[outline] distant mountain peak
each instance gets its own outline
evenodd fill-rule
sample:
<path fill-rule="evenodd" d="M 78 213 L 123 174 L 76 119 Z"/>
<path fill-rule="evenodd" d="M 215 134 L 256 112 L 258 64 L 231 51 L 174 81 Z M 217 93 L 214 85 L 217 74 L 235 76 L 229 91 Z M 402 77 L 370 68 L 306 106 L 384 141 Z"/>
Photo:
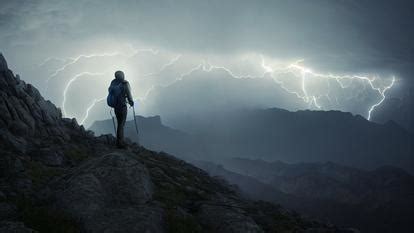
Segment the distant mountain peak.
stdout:
<path fill-rule="evenodd" d="M 4 57 L 2 53 L 0 51 L 0 71 L 4 71 L 8 70 L 8 67 L 7 62 Z"/>

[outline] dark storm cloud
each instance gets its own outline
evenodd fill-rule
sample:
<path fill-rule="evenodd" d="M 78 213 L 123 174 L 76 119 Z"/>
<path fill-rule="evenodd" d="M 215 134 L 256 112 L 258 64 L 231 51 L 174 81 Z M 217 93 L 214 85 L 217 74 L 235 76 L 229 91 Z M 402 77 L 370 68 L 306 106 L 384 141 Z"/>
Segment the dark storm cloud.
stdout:
<path fill-rule="evenodd" d="M 306 64 L 322 72 L 355 73 L 373 73 L 386 78 L 391 74 L 396 74 L 400 80 L 389 94 L 397 96 L 414 84 L 414 22 L 412 14 L 414 10 L 414 2 L 406 0 L 387 1 L 383 0 L 316 0 L 312 1 L 302 0 L 229 0 L 225 1 L 215 0 L 148 1 L 130 0 L 119 1 L 103 0 L 79 0 L 75 1 L 43 0 L 34 1 L 24 0 L 2 0 L 0 8 L 0 50 L 5 53 L 11 67 L 17 72 L 21 73 L 28 81 L 42 86 L 47 75 L 46 67 L 37 67 L 46 57 L 64 57 L 97 52 L 102 49 L 112 51 L 107 44 L 138 43 L 178 53 L 188 53 L 222 55 L 229 55 L 247 52 L 261 53 L 269 57 L 292 60 L 304 57 Z M 49 97 L 60 102 L 61 95 Z M 63 82 L 54 91 L 60 94 Z M 86 70 L 74 70 L 73 72 L 80 72 Z"/>
<path fill-rule="evenodd" d="M 1 20 L 2 42 L 11 45 L 18 43 L 39 43 L 51 40 L 74 39 L 81 40 L 98 37 L 133 38 L 180 50 L 196 50 L 204 52 L 226 52 L 238 50 L 253 50 L 280 56 L 302 56 L 313 57 L 335 55 L 339 54 L 359 61 L 361 56 L 369 59 L 371 63 L 382 65 L 381 58 L 387 61 L 404 62 L 413 60 L 413 43 L 414 39 L 412 13 L 414 9 L 411 1 L 329 1 L 325 0 L 311 1 L 286 0 L 282 1 L 219 1 L 92 1 L 84 0 L 80 1 L 5 1 L 0 14 Z"/>

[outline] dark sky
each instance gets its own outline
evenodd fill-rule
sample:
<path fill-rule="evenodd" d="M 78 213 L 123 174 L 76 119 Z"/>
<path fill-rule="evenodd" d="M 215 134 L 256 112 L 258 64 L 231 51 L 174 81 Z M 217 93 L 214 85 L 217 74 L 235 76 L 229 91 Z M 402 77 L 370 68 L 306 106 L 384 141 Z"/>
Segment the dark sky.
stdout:
<path fill-rule="evenodd" d="M 399 97 L 414 85 L 414 22 L 413 17 L 414 1 L 358 0 L 312 0 L 227 1 L 211 0 L 196 1 L 190 0 L 139 1 L 135 0 L 115 1 L 104 0 L 48 1 L 1 0 L 0 11 L 0 49 L 8 60 L 10 66 L 26 80 L 39 86 L 46 96 L 58 104 L 63 101 L 61 94 L 69 79 L 82 72 L 99 73 L 101 65 L 109 63 L 121 67 L 131 66 L 132 61 L 114 55 L 108 60 L 94 57 L 86 58 L 68 66 L 71 70 L 58 73 L 59 82 L 51 83 L 53 91 L 48 91 L 45 82 L 55 71 L 71 61 L 66 58 L 82 55 L 110 53 L 127 53 L 131 46 L 135 48 L 154 48 L 159 51 L 157 58 L 151 58 L 152 54 L 143 55 L 134 67 L 141 65 L 151 73 L 150 66 L 156 70 L 176 56 L 181 55 L 187 66 L 182 65 L 176 73 L 183 73 L 194 65 L 193 60 L 214 60 L 214 65 L 221 66 L 230 60 L 231 68 L 238 69 L 236 63 L 242 54 L 260 54 L 271 60 L 292 62 L 298 59 L 304 59 L 306 66 L 322 73 L 349 74 L 368 74 L 379 77 L 386 85 L 391 75 L 396 75 L 397 81 L 387 94 L 392 97 Z M 85 106 L 77 107 L 76 98 L 68 96 L 68 104 L 74 108 L 72 115 L 77 116 L 84 114 Z M 60 58 L 54 61 L 50 60 L 40 66 L 47 57 Z M 164 82 L 153 81 L 149 86 L 167 84 Z M 102 97 L 90 95 L 88 101 Z M 76 96 L 76 90 L 72 91 L 72 96 Z M 339 110 L 348 110 L 338 106 Z"/>

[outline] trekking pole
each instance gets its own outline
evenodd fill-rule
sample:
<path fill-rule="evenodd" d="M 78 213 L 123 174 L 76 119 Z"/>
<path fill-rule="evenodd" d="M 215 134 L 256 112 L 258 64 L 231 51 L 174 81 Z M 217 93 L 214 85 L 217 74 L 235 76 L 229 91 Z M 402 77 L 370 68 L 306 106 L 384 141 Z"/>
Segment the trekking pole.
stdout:
<path fill-rule="evenodd" d="M 135 109 L 134 105 L 133 107 L 132 105 L 133 111 L 133 115 L 134 119 L 135 127 L 137 134 L 137 136 L 138 140 L 137 140 L 139 143 L 139 132 L 136 120 Z"/>
<path fill-rule="evenodd" d="M 112 108 L 110 110 L 110 114 L 112 119 L 114 130 L 115 135 L 114 133 L 115 137 L 116 135 L 116 129 L 114 117 L 112 114 Z"/>

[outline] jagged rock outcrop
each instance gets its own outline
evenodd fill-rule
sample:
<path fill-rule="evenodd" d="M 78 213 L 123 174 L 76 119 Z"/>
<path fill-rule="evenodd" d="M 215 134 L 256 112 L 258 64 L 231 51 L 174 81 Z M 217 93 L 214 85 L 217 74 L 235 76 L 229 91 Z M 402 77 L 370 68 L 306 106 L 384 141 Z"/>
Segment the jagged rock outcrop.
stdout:
<path fill-rule="evenodd" d="M 278 206 L 250 201 L 240 196 L 238 189 L 221 180 L 210 177 L 206 172 L 168 154 L 154 152 L 134 144 L 130 144 L 127 150 L 117 150 L 114 146 L 114 138 L 109 135 L 95 137 L 72 119 L 63 119 L 59 109 L 50 102 L 43 99 L 36 88 L 14 76 L 7 66 L 4 59 L 0 59 L 0 211 L 0 232 L 32 232 L 32 229 L 39 232 L 241 232 L 339 232 L 338 228 L 307 220 Z"/>
<path fill-rule="evenodd" d="M 8 69 L 8 67 L 7 62 L 4 57 L 2 53 L 0 53 L 0 72 L 3 71 L 9 70 Z"/>
<path fill-rule="evenodd" d="M 30 84 L 27 84 L 17 76 L 15 77 L 10 69 L 8 70 L 6 61 L 0 55 L 0 70 L 1 74 L 0 83 L 0 124 L 1 138 L 3 145 L 10 148 L 25 153 L 31 143 L 37 144 L 41 144 L 43 138 L 48 137 L 52 140 L 63 142 L 69 139 L 68 128 L 63 127 L 69 120 L 63 120 L 60 109 L 56 108 L 50 101 L 44 100 L 37 89 Z"/>

